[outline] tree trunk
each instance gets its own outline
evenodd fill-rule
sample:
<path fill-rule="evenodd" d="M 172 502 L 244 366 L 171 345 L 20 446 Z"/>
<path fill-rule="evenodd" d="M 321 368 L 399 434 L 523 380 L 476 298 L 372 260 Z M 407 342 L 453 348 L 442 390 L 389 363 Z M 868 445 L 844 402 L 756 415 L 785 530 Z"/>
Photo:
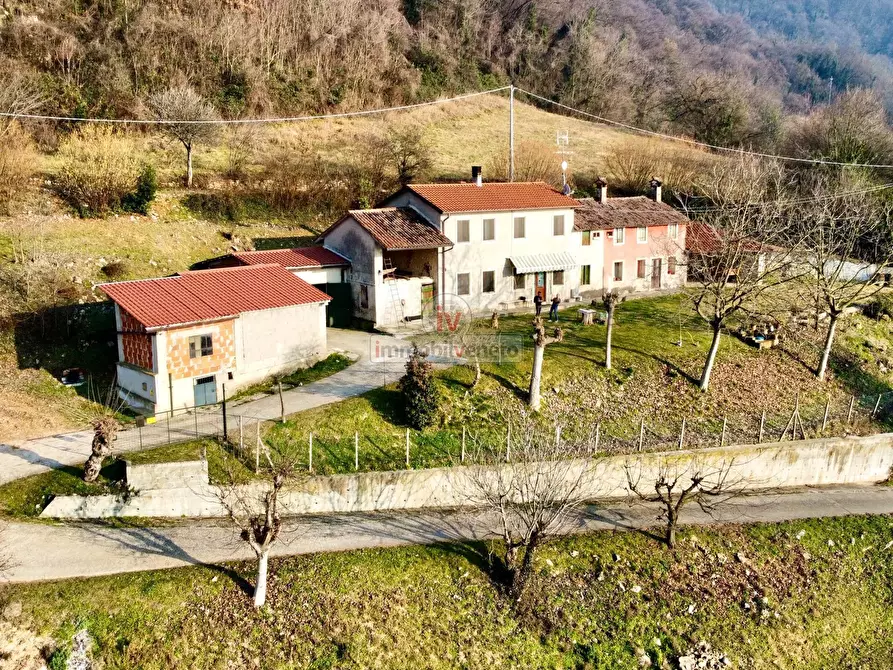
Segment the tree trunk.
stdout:
<path fill-rule="evenodd" d="M 613 308 L 607 309 L 606 330 L 606 351 L 605 366 L 609 371 L 612 367 L 612 333 L 614 314 Z"/>
<path fill-rule="evenodd" d="M 825 343 L 822 355 L 817 372 L 817 379 L 824 380 L 836 331 L 839 315 L 832 312 L 829 317 L 829 323 L 826 335 Z"/>
<path fill-rule="evenodd" d="M 258 563 L 258 569 L 256 585 L 254 593 L 254 603 L 255 607 L 261 607 L 265 604 L 266 598 L 267 577 L 268 559 L 268 550 L 264 550 L 259 556 Z"/>
<path fill-rule="evenodd" d="M 512 575 L 511 596 L 517 603 L 522 598 L 531 574 L 533 566 L 533 559 L 537 544 L 537 540 L 533 539 L 527 546 L 522 560 L 519 566 L 516 567 Z"/>
<path fill-rule="evenodd" d="M 712 325 L 713 331 L 713 338 L 703 370 L 700 385 L 700 390 L 704 391 L 708 390 L 712 369 L 714 365 L 721 337 L 721 323 L 715 323 Z"/>
<path fill-rule="evenodd" d="M 186 144 L 187 158 L 187 167 L 186 188 L 192 188 L 193 178 L 192 150 L 192 143 Z"/>
<path fill-rule="evenodd" d="M 669 548 L 672 549 L 676 547 L 676 535 L 677 525 L 675 519 L 672 521 L 668 521 L 666 531 L 666 542 Z"/>
<path fill-rule="evenodd" d="M 94 451 L 85 463 L 83 478 L 85 482 L 94 482 L 100 473 L 105 454 L 98 454 Z"/>
<path fill-rule="evenodd" d="M 479 383 L 481 379 L 482 373 L 481 366 L 479 358 L 475 355 L 475 361 L 474 365 L 475 369 L 475 376 L 471 385 L 471 388 L 475 388 Z"/>
<path fill-rule="evenodd" d="M 534 352 L 533 365 L 530 383 L 528 405 L 535 411 L 539 411 L 541 403 L 541 379 L 545 346 L 535 343 Z"/>

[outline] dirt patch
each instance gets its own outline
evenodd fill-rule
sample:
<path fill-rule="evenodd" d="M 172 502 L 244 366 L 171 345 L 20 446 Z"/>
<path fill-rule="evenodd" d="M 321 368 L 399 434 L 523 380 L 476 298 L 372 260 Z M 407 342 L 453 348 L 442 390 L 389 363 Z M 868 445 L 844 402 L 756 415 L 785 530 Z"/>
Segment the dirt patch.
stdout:
<path fill-rule="evenodd" d="M 0 666 L 6 670 L 46 670 L 45 653 L 52 645 L 52 641 L 48 638 L 37 636 L 29 631 L 19 627 L 8 621 L 0 620 Z"/>

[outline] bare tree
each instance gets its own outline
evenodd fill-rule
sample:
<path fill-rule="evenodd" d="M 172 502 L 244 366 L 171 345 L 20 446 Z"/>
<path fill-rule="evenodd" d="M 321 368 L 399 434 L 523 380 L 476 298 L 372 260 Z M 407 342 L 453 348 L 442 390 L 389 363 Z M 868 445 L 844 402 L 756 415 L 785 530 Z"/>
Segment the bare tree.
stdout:
<path fill-rule="evenodd" d="M 257 577 L 254 594 L 254 607 L 262 607 L 266 601 L 269 552 L 281 535 L 283 506 L 280 497 L 286 489 L 296 481 L 298 470 L 296 458 L 283 456 L 265 449 L 267 464 L 262 482 L 245 483 L 234 468 L 227 467 L 226 483 L 219 487 L 218 500 L 226 510 L 230 519 L 239 532 L 240 539 L 248 544 L 254 552 L 258 561 Z"/>
<path fill-rule="evenodd" d="M 514 412 L 505 405 L 498 408 L 503 420 L 498 423 L 508 427 L 508 437 L 505 443 L 492 434 L 484 437 L 473 435 L 466 463 L 472 464 L 461 472 L 463 492 L 471 504 L 485 512 L 475 517 L 486 525 L 486 530 L 502 539 L 506 546 L 501 567 L 504 573 L 495 575 L 515 602 L 520 601 L 531 576 L 535 551 L 554 536 L 561 533 L 569 516 L 586 502 L 593 471 L 587 458 L 591 440 L 589 435 L 561 437 L 552 433 L 552 424 L 535 415 Z"/>
<path fill-rule="evenodd" d="M 802 240 L 779 197 L 784 191 L 781 184 L 782 174 L 776 166 L 743 159 L 718 171 L 704 189 L 708 196 L 708 205 L 689 226 L 687 231 L 688 275 L 693 287 L 687 291 L 698 314 L 711 328 L 712 338 L 699 383 L 701 390 L 707 391 L 720 343 L 722 330 L 728 319 L 739 312 L 756 313 L 766 309 L 766 300 L 778 286 L 796 278 L 792 261 L 799 249 Z"/>
<path fill-rule="evenodd" d="M 661 506 L 659 519 L 665 522 L 665 542 L 670 549 L 675 548 L 680 513 L 685 506 L 691 503 L 698 505 L 704 512 L 711 514 L 723 503 L 740 494 L 743 488 L 740 481 L 734 482 L 730 476 L 734 464 L 734 460 L 712 465 L 701 459 L 684 460 L 661 457 L 654 465 L 650 465 L 643 457 L 626 462 L 625 468 L 628 490 L 637 500 Z"/>
<path fill-rule="evenodd" d="M 7 114 L 31 114 L 39 112 L 46 100 L 46 97 L 36 79 L 28 77 L 15 67 L 5 67 L 0 75 L 0 112 Z M 0 138 L 4 137 L 16 124 L 15 118 L 8 116 L 0 117 Z"/>
<path fill-rule="evenodd" d="M 528 400 L 528 404 L 533 411 L 539 411 L 541 404 L 541 390 L 542 370 L 545 349 L 548 345 L 563 341 L 563 332 L 561 328 L 555 327 L 551 335 L 547 335 L 542 317 L 536 317 L 533 322 L 534 330 L 533 338 L 534 344 L 534 353 Z"/>
<path fill-rule="evenodd" d="M 607 314 L 606 321 L 606 341 L 605 364 L 606 369 L 610 370 L 612 367 L 612 335 L 615 311 L 617 305 L 626 298 L 621 295 L 619 291 L 614 290 L 604 291 L 602 302 Z"/>
<path fill-rule="evenodd" d="M 91 447 L 91 454 L 85 464 L 83 478 L 87 482 L 94 482 L 98 476 L 105 458 L 112 455 L 112 444 L 121 425 L 113 415 L 106 415 L 93 419 L 91 423 L 94 431 Z"/>
<path fill-rule="evenodd" d="M 186 184 L 187 188 L 191 188 L 193 179 L 193 149 L 196 144 L 211 140 L 217 133 L 218 129 L 215 123 L 220 117 L 214 108 L 189 86 L 180 86 L 151 95 L 148 101 L 148 105 L 158 120 L 166 122 L 161 128 L 171 137 L 181 142 L 186 150 L 187 165 Z"/>
<path fill-rule="evenodd" d="M 797 210 L 807 244 L 804 255 L 810 270 L 808 283 L 817 300 L 816 310 L 824 309 L 827 314 L 827 326 L 822 354 L 815 373 L 821 381 L 825 377 L 838 323 L 848 308 L 875 295 L 884 287 L 883 278 L 893 260 L 893 244 L 890 227 L 891 203 L 874 198 L 868 194 L 850 191 L 851 195 L 839 193 L 839 188 L 824 178 L 811 190 L 811 202 Z"/>
<path fill-rule="evenodd" d="M 390 166 L 396 174 L 397 180 L 401 186 L 413 182 L 428 172 L 433 164 L 431 147 L 426 140 L 423 127 L 409 126 L 402 127 L 394 126 L 389 129 L 386 136 L 370 143 L 369 155 L 378 159 L 370 161 L 371 165 L 384 163 Z"/>

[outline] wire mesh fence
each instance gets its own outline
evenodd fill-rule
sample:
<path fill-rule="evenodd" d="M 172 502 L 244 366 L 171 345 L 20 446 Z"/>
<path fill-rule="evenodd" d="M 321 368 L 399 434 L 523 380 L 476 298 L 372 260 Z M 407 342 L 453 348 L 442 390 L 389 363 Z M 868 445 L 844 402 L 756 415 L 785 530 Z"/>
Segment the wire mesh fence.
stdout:
<path fill-rule="evenodd" d="M 219 440 L 250 469 L 259 469 L 265 462 L 270 444 L 275 449 L 287 446 L 307 470 L 320 474 L 441 467 L 465 462 L 466 432 L 464 428 L 421 432 L 403 428 L 371 434 L 359 432 L 337 435 L 328 430 L 291 430 L 277 419 L 239 414 L 239 408 L 219 404 L 189 409 L 119 433 L 116 445 L 119 451 L 132 451 L 207 439 Z M 879 395 L 840 397 L 825 401 L 802 402 L 795 395 L 788 408 L 756 414 L 732 414 L 724 416 L 690 416 L 656 422 L 644 414 L 635 421 L 595 423 L 587 433 L 589 452 L 595 456 L 779 442 L 848 435 L 864 435 L 885 431 L 888 418 L 893 417 L 893 392 Z M 507 454 L 511 453 L 511 434 L 506 433 Z"/>

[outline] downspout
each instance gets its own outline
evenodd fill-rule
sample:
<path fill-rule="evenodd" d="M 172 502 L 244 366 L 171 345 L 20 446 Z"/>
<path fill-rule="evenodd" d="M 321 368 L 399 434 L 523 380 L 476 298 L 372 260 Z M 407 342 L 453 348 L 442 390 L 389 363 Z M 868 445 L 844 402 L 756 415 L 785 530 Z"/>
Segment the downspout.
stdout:
<path fill-rule="evenodd" d="M 440 267 L 441 275 L 441 280 L 439 293 L 441 310 L 446 310 L 445 299 L 446 259 L 445 255 L 447 251 L 453 250 L 453 246 L 445 249 L 443 247 L 440 251 L 441 259 Z M 449 214 L 440 220 L 441 227 L 439 231 L 443 234 L 446 221 L 450 218 Z"/>

